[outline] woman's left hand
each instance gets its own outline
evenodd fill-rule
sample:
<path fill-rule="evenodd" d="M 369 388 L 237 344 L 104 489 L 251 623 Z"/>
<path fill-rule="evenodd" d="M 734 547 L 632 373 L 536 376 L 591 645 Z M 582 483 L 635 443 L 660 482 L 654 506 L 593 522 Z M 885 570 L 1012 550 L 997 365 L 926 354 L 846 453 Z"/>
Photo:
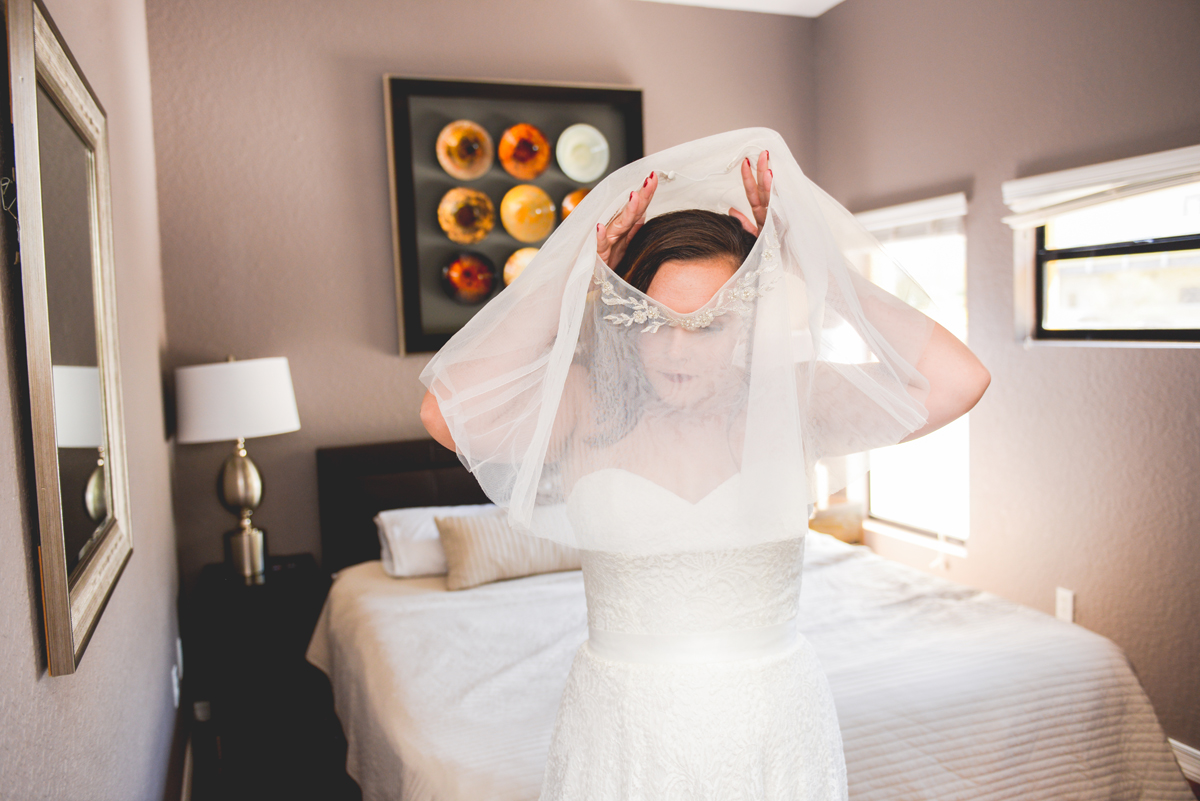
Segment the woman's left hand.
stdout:
<path fill-rule="evenodd" d="M 741 166 L 741 174 L 747 197 L 754 217 L 753 221 L 737 209 L 731 208 L 729 213 L 740 221 L 743 228 L 756 237 L 765 221 L 773 178 L 773 174 L 769 167 L 769 152 L 765 150 L 759 154 L 756 173 L 752 170 L 749 158 L 744 159 Z"/>
<path fill-rule="evenodd" d="M 656 172 L 651 172 L 640 189 L 631 192 L 626 205 L 611 219 L 607 225 L 597 224 L 597 254 L 606 265 L 615 270 L 623 257 L 630 241 L 644 223 L 646 211 L 657 187 L 658 180 Z"/>

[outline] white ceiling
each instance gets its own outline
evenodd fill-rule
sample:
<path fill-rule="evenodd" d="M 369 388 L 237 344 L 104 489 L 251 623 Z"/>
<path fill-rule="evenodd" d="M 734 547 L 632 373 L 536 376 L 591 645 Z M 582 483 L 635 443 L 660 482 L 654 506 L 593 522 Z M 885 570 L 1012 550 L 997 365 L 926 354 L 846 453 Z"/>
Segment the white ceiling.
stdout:
<path fill-rule="evenodd" d="M 789 15 L 814 18 L 819 16 L 829 9 L 838 4 L 843 0 L 646 0 L 644 1 L 736 10 Z"/>

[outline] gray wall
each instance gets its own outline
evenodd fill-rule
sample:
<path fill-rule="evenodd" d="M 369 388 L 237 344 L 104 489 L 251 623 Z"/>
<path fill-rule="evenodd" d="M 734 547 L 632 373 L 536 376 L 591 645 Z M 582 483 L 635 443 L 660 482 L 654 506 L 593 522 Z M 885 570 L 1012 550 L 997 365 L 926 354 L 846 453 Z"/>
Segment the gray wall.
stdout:
<path fill-rule="evenodd" d="M 424 389 L 416 378 L 429 356 L 398 357 L 381 76 L 386 73 L 443 77 L 610 83 L 643 87 L 647 152 L 732 128 L 763 124 L 781 130 L 802 162 L 811 164 L 813 132 L 811 20 L 614 0 L 444 3 L 367 0 L 270 2 L 150 0 L 148 7 L 166 303 L 172 366 L 248 356 L 289 357 L 303 426 L 297 433 L 252 440 L 248 449 L 265 476 L 265 499 L 256 516 L 274 553 L 319 551 L 314 449 L 321 446 L 426 436 L 416 413 Z M 221 559 L 221 532 L 235 523 L 214 497 L 215 476 L 233 443 L 178 446 L 175 491 L 181 560 L 186 581 L 205 563 Z"/>
<path fill-rule="evenodd" d="M 1000 185 L 1005 180 L 1200 143 L 1200 4 L 1192 0 L 905 0 L 846 0 L 817 21 L 818 182 L 854 211 L 961 190 L 968 192 L 969 343 L 993 373 L 993 384 L 971 417 L 972 532 L 968 559 L 951 559 L 948 577 L 1052 613 L 1055 585 L 1074 589 L 1078 623 L 1113 639 L 1126 650 L 1171 736 L 1200 747 L 1200 639 L 1194 632 L 1200 613 L 1200 491 L 1200 350 L 1036 347 L 1026 351 L 1013 337 L 1012 232 L 1003 224 Z M 931 553 L 885 539 L 874 544 L 884 554 L 927 570 Z"/>
<path fill-rule="evenodd" d="M 106 110 L 110 127 L 114 231 L 124 402 L 130 471 L 134 552 L 87 649 L 77 674 L 54 679 L 46 676 L 38 601 L 39 582 L 30 534 L 36 518 L 24 476 L 14 356 L 6 347 L 0 359 L 0 398 L 4 398 L 4 424 L 0 426 L 0 492 L 6 509 L 0 528 L 0 798 L 30 800 L 156 799 L 164 796 L 175 716 L 168 672 L 175 658 L 177 566 L 169 473 L 169 451 L 164 431 L 160 382 L 160 359 L 165 341 L 145 10 L 142 0 L 46 0 L 51 13 Z M 0 319 L 6 343 L 13 340 L 12 322 L 19 299 L 5 295 Z"/>

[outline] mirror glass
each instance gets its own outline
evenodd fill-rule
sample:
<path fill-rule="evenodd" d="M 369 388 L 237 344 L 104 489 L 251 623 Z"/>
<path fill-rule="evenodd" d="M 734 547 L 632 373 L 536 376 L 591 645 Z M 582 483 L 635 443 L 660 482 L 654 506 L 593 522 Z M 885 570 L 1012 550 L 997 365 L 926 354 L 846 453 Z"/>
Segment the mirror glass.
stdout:
<path fill-rule="evenodd" d="M 92 212 L 90 201 L 93 153 L 47 93 L 39 86 L 37 92 L 37 111 L 46 277 L 63 529 L 67 574 L 72 577 L 90 550 L 97 544 L 110 510 L 108 482 L 104 470 L 104 432 L 98 357 L 93 279 Z"/>

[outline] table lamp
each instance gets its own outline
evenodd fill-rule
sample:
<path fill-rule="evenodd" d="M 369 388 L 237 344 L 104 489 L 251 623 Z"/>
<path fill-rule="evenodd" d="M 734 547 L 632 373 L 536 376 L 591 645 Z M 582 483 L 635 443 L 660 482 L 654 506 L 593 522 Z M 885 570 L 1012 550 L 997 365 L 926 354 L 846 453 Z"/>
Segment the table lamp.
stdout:
<path fill-rule="evenodd" d="M 97 465 L 85 485 L 83 501 L 89 517 L 98 523 L 107 517 L 108 508 L 103 469 L 104 465 L 102 407 L 100 387 L 99 368 L 94 366 L 72 366 L 54 365 L 52 369 L 56 438 L 58 448 L 85 448 L 97 450 Z"/>
<path fill-rule="evenodd" d="M 177 441 L 182 444 L 237 440 L 234 452 L 225 460 L 218 480 L 219 496 L 223 506 L 239 516 L 239 528 L 229 535 L 232 560 L 247 584 L 263 584 L 265 561 L 264 533 L 252 525 L 251 516 L 262 500 L 263 485 L 261 474 L 248 456 L 245 445 L 245 439 L 297 431 L 300 425 L 288 362 L 285 357 L 264 358 L 236 361 L 232 357 L 225 362 L 176 368 L 176 387 L 178 427 Z"/>

